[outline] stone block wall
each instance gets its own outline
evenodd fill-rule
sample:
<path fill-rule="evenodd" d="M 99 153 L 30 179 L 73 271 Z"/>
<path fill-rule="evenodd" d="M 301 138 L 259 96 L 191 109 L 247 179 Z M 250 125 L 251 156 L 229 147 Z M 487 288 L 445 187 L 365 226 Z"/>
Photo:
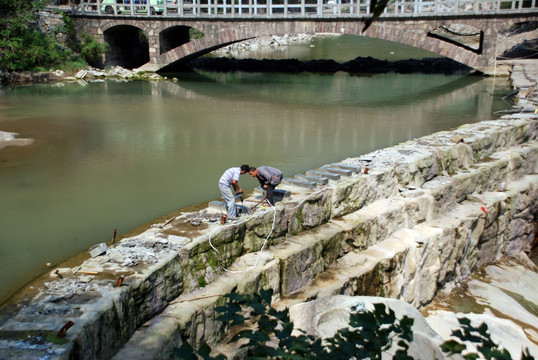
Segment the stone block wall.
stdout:
<path fill-rule="evenodd" d="M 463 280 L 480 266 L 497 261 L 505 255 L 526 251 L 535 242 L 538 189 L 538 119 L 534 116 L 521 115 L 463 126 L 452 131 L 442 132 L 358 157 L 346 159 L 342 163 L 361 170 L 354 174 L 310 190 L 290 185 L 282 185 L 292 196 L 272 208 L 259 211 L 237 223 L 224 226 L 209 222 L 189 236 L 175 234 L 185 221 L 186 213 L 163 223 L 156 223 L 146 231 L 115 244 L 104 255 L 89 259 L 76 268 L 62 269 L 63 279 L 59 280 L 53 275 L 37 295 L 0 326 L 0 342 L 0 354 L 14 357 L 48 353 L 59 359 L 114 359 L 166 358 L 172 348 L 184 341 L 216 343 L 226 335 L 216 319 L 214 309 L 228 292 L 251 293 L 273 288 L 277 306 L 283 307 L 307 300 L 337 294 L 382 296 L 402 299 L 416 307 L 428 303 L 444 283 Z M 33 348 L 26 345 L 56 331 L 68 320 L 76 322 L 62 343 L 45 343 Z M 125 275 L 123 286 L 113 286 L 118 275 Z M 96 276 L 82 275 L 81 270 L 96 272 Z M 35 313 L 31 319 L 23 314 Z"/>

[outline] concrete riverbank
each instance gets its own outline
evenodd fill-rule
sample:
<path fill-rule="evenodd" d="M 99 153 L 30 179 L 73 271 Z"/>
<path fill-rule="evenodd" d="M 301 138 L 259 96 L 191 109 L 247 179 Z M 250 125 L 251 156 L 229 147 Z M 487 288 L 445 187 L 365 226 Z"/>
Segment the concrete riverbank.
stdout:
<path fill-rule="evenodd" d="M 222 295 L 232 291 L 250 293 L 271 287 L 279 306 L 289 306 L 312 299 L 322 299 L 334 294 L 398 297 L 418 308 L 432 300 L 441 286 L 451 281 L 462 281 L 483 265 L 496 262 L 508 255 L 525 254 L 535 241 L 538 188 L 538 116 L 532 111 L 535 107 L 536 64 L 513 64 L 512 76 L 519 93 L 520 113 L 435 134 L 317 169 L 284 181 L 281 187 L 283 198 L 274 208 L 260 209 L 224 226 L 217 223 L 219 204 L 200 211 L 183 212 L 157 222 L 147 229 L 116 243 L 95 247 L 88 258 L 64 267 L 51 269 L 41 282 L 32 284 L 11 308 L 11 314 L 0 325 L 0 358 L 101 359 L 165 359 L 172 348 L 187 340 L 196 343 L 202 338 L 213 343 L 223 337 L 215 323 L 213 309 Z M 257 203 L 257 192 L 244 200 L 247 207 Z"/>

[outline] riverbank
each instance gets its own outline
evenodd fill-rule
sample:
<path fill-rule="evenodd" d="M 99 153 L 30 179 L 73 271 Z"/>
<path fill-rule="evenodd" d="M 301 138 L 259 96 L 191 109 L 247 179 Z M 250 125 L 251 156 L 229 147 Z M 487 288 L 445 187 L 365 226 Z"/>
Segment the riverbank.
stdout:
<path fill-rule="evenodd" d="M 157 74 L 134 70 L 126 69 L 120 66 L 114 66 L 107 69 L 101 69 L 89 67 L 72 74 L 68 74 L 61 70 L 38 72 L 25 71 L 19 72 L 5 72 L 0 71 L 0 85 L 7 86 L 17 86 L 30 84 L 49 83 L 74 82 L 79 82 L 82 84 L 87 81 L 97 81 L 105 79 L 116 79 L 120 81 L 137 80 L 144 80 L 155 81 L 168 79 Z"/>
<path fill-rule="evenodd" d="M 301 61 L 294 59 L 271 60 L 267 59 L 260 60 L 250 59 L 236 59 L 224 57 L 216 58 L 199 58 L 189 62 L 182 71 L 196 71 L 201 70 L 219 72 L 233 72 L 237 71 L 258 72 L 299 73 L 303 72 L 318 73 L 333 73 L 341 71 L 356 74 L 375 74 L 391 72 L 405 74 L 415 73 L 438 74 L 471 73 L 472 69 L 447 58 L 427 58 L 419 60 L 414 59 L 394 61 L 379 60 L 371 57 L 360 57 L 344 63 L 338 63 L 332 60 L 323 60 Z M 67 74 L 60 70 L 45 72 L 0 72 L 0 84 L 6 86 L 42 83 L 54 83 L 74 81 L 82 82 L 106 79 L 116 79 L 120 81 L 135 80 L 144 80 L 155 81 L 171 79 L 176 82 L 181 73 L 174 73 L 169 77 L 154 73 L 136 70 L 125 69 L 120 66 L 115 66 L 107 69 L 88 68 L 79 71 L 75 74 Z"/>
<path fill-rule="evenodd" d="M 7 319 L 1 329 L 2 351 L 32 350 L 52 353 L 59 359 L 75 353 L 82 358 L 109 358 L 140 325 L 145 324 L 117 358 L 135 358 L 128 351 L 143 355 L 140 347 L 152 343 L 144 351 L 166 351 L 153 345 L 174 346 L 182 341 L 175 336 L 196 336 L 183 327 L 185 322 L 206 327 L 211 335 L 214 330 L 205 319 L 211 314 L 215 299 L 204 298 L 194 302 L 188 300 L 199 293 L 209 296 L 233 288 L 240 292 L 249 292 L 267 286 L 277 289 L 283 297 L 290 293 L 295 293 L 294 301 L 301 298 L 301 292 L 293 292 L 311 277 L 317 275 L 339 257 L 338 248 L 347 253 L 343 266 L 352 262 L 357 269 L 368 259 L 384 254 L 376 266 L 390 265 L 388 279 L 403 279 L 399 265 L 405 250 L 396 246 L 402 239 L 376 244 L 400 229 L 400 236 L 429 228 L 422 236 L 422 242 L 435 233 L 433 220 L 455 205 L 465 210 L 465 215 L 477 219 L 475 229 L 488 229 L 488 234 L 494 233 L 492 227 L 505 226 L 506 216 L 499 220 L 500 214 L 512 214 L 508 204 L 521 203 L 524 209 L 536 199 L 530 194 L 520 199 L 514 189 L 526 188 L 528 181 L 515 187 L 501 184 L 504 177 L 520 176 L 528 172 L 534 160 L 532 126 L 537 121 L 522 113 L 496 121 L 487 121 L 450 132 L 439 133 L 405 144 L 341 162 L 340 178 L 313 190 L 296 184 L 311 186 L 311 182 L 288 181 L 280 187 L 290 193 L 277 207 L 275 218 L 270 210 L 258 212 L 246 223 L 222 227 L 211 217 L 201 221 L 194 217 L 202 211 L 183 211 L 156 222 L 142 231 L 105 248 L 97 256 L 51 269 L 40 284 L 35 283 L 26 289 L 28 305 L 17 303 L 16 316 Z M 397 291 L 389 286 L 398 286 L 398 281 L 386 283 L 375 276 L 386 273 L 377 271 L 362 282 L 357 278 L 348 283 L 355 289 L 370 283 L 370 291 Z M 53 345 L 43 340 L 44 336 L 53 335 L 69 320 L 76 324 L 67 333 L 65 344 Z M 260 268 L 234 277 L 225 277 L 220 266 L 230 267 L 235 260 L 234 268 L 240 270 L 259 263 Z M 410 285 L 408 297 L 419 303 L 427 299 L 431 286 L 423 293 L 413 293 Z M 331 287 L 337 286 L 344 273 L 333 272 Z M 264 243 L 265 236 L 269 239 L 267 251 L 256 257 L 256 252 Z M 463 220 L 457 229 L 460 233 L 471 225 Z M 469 250 L 470 262 L 461 266 L 471 266 L 477 254 Z M 249 207 L 259 194 L 254 194 L 245 201 Z M 454 225 L 450 216 L 438 224 Z M 166 314 L 145 323 L 165 308 Z M 21 330 L 36 337 L 19 338 Z M 481 201 L 488 214 L 475 205 Z M 451 141 L 457 133 L 464 141 Z M 209 245 L 214 245 L 221 255 L 216 255 Z M 478 258 L 492 259 L 486 252 Z M 485 241 L 484 252 L 493 243 Z M 176 296 L 182 292 L 184 296 L 176 302 Z M 402 241 L 416 251 L 411 242 Z M 478 232 L 470 238 L 477 240 Z M 533 178 L 524 176 L 531 183 Z"/>

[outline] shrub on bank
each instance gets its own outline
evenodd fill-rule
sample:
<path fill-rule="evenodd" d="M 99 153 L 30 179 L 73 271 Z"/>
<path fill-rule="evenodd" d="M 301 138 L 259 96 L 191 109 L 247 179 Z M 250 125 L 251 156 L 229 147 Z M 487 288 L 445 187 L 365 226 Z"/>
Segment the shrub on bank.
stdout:
<path fill-rule="evenodd" d="M 42 32 L 38 26 L 38 12 L 44 8 L 47 3 L 43 0 L 25 1 L 0 0 L 0 69 L 10 71 L 40 71 L 52 69 L 56 69 L 76 71 L 86 67 L 90 64 L 98 64 L 103 54 L 107 49 L 105 45 L 99 43 L 88 35 L 83 34 L 82 39 L 77 39 L 75 30 L 71 19 L 64 15 L 64 26 L 54 31 L 66 33 L 67 39 L 64 44 L 60 44 L 54 35 Z"/>

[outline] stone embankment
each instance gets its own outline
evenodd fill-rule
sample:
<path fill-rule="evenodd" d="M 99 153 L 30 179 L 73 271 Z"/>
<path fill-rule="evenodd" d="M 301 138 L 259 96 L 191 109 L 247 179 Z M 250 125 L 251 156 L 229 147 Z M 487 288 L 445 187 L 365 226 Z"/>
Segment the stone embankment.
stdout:
<path fill-rule="evenodd" d="M 216 220 L 220 211 L 212 208 L 177 215 L 153 224 L 147 230 L 108 246 L 104 244 L 92 250 L 92 256 L 75 266 L 52 269 L 39 283 L 32 284 L 10 308 L 12 314 L 0 321 L 0 359 L 166 359 L 173 348 L 186 341 L 196 344 L 203 339 L 213 345 L 225 337 L 215 319 L 214 309 L 229 291 L 248 294 L 272 288 L 277 307 L 287 307 L 314 299 L 324 299 L 336 294 L 381 296 L 400 299 L 418 308 L 430 302 L 444 284 L 462 282 L 483 265 L 494 263 L 509 255 L 524 254 L 535 244 L 538 207 L 538 116 L 527 109 L 536 109 L 534 85 L 519 88 L 521 109 L 519 113 L 438 133 L 323 167 L 284 180 L 280 187 L 283 197 L 274 208 L 257 208 L 233 222 L 221 226 Z M 246 210 L 256 204 L 260 195 L 255 191 L 244 203 Z M 517 68 L 514 64 L 514 75 L 530 78 L 528 67 Z M 530 79 L 537 79 L 534 65 Z"/>

